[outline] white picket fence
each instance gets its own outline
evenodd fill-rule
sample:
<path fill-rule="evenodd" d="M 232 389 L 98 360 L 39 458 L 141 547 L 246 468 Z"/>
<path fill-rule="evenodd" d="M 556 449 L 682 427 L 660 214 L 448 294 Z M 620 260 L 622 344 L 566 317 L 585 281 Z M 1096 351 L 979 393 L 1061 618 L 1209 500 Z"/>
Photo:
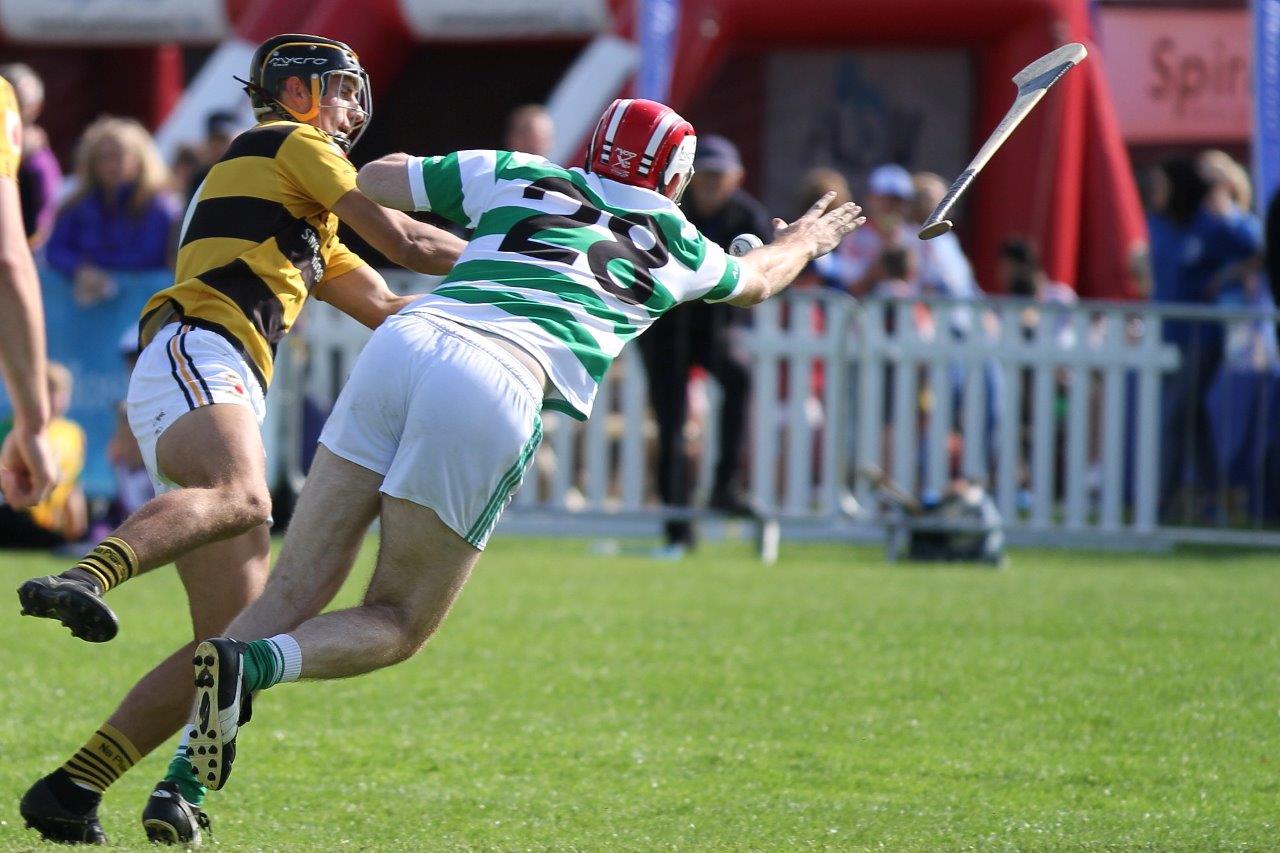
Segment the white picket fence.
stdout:
<path fill-rule="evenodd" d="M 1001 510 L 1012 542 L 1144 548 L 1179 539 L 1280 544 L 1276 534 L 1162 527 L 1157 524 L 1162 378 L 1179 367 L 1179 353 L 1161 341 L 1159 310 L 1143 304 L 1091 303 L 1072 308 L 1005 299 L 980 304 L 855 301 L 838 293 L 794 292 L 755 308 L 742 340 L 754 362 L 748 460 L 750 488 L 758 505 L 781 524 L 783 538 L 862 538 L 882 535 L 885 509 L 870 483 L 854 474 L 862 464 L 880 465 L 909 492 L 943 493 L 955 473 L 986 484 Z M 654 465 L 655 428 L 649 415 L 642 360 L 628 349 L 603 382 L 593 417 L 584 425 L 552 412 L 544 416 L 545 437 L 535 467 L 502 523 L 508 530 L 569 535 L 653 535 L 670 512 L 657 504 Z M 301 396 L 329 405 L 369 333 L 325 305 L 308 306 L 305 327 L 284 346 L 270 403 L 269 450 L 276 475 L 301 482 Z M 699 495 L 709 488 L 716 444 L 718 388 L 702 382 L 697 433 Z M 413 278 L 388 276 L 396 285 L 411 286 Z M 713 536 L 725 526 L 707 518 Z"/>
<path fill-rule="evenodd" d="M 947 486 L 949 440 L 953 431 L 964 437 L 958 473 L 988 485 L 1010 530 L 1059 531 L 1071 537 L 1096 533 L 1150 535 L 1156 528 L 1161 385 L 1163 374 L 1178 366 L 1177 352 L 1161 343 L 1157 319 L 1133 314 L 1133 309 L 1101 304 L 1073 310 L 1009 300 L 991 304 L 975 315 L 968 306 L 933 304 L 933 333 L 927 334 L 906 316 L 912 304 L 875 302 L 862 306 L 851 321 L 859 340 L 855 361 L 858 375 L 858 460 L 874 463 L 881 449 L 882 422 L 892 422 L 892 475 L 910 490 L 940 492 Z M 1132 435 L 1132 510 L 1125 513 L 1125 447 L 1127 435 Z M 887 366 L 893 366 L 893 412 L 882 413 L 881 382 Z M 923 377 L 933 397 L 923 424 L 915 414 L 918 383 Z M 952 332 L 958 309 L 971 321 L 962 336 Z M 1057 395 L 1066 396 L 1065 424 L 1057 421 Z M 1135 386 L 1136 405 L 1126 405 L 1126 383 Z M 1028 330 L 1019 319 L 1033 311 L 1039 320 Z M 865 480 L 857 491 L 863 503 L 871 499 Z M 894 319 L 894 334 L 884 333 L 886 319 Z M 962 405 L 953 408 L 953 397 L 958 394 Z"/>

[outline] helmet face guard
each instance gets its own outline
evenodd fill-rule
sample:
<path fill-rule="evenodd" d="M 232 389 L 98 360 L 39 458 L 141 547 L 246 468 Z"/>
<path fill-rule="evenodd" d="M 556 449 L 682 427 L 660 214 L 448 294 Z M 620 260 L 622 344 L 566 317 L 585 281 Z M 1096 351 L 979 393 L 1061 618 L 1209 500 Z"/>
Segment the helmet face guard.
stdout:
<path fill-rule="evenodd" d="M 349 109 L 357 114 L 357 119 L 349 133 L 330 132 L 343 150 L 348 151 L 357 143 L 370 123 L 372 115 L 372 102 L 370 84 L 367 73 L 362 67 L 357 72 L 343 69 L 326 72 L 320 75 L 319 86 L 313 79 L 312 86 L 313 97 L 311 113 L 318 114 L 319 109 Z M 323 96 L 330 92 L 331 80 L 336 89 L 340 89 L 342 78 L 349 78 L 354 82 L 356 89 L 356 99 L 353 105 L 349 106 L 322 103 Z M 315 92 L 318 87 L 320 94 L 317 98 Z"/>
<path fill-rule="evenodd" d="M 671 197 L 672 201 L 679 205 L 685 191 L 688 187 L 694 173 L 693 161 L 695 156 L 697 139 L 695 135 L 686 135 L 679 143 L 672 154 L 663 175 L 663 186 L 669 186 L 674 179 L 679 181 Z"/>
<path fill-rule="evenodd" d="M 320 114 L 321 109 L 348 108 L 358 113 L 358 121 L 350 133 L 333 132 L 329 133 L 345 152 L 354 146 L 369 124 L 372 114 L 372 98 L 370 81 L 355 52 L 344 43 L 318 36 L 298 34 L 286 34 L 267 39 L 255 52 L 250 62 L 249 81 L 242 80 L 259 120 L 272 116 L 307 123 L 313 122 Z M 279 100 L 279 94 L 284 83 L 289 77 L 298 77 L 310 89 L 311 107 L 304 113 L 296 112 Z M 357 88 L 356 101 L 350 108 L 323 104 L 323 99 L 336 82 L 339 86 L 343 78 L 350 78 Z"/>

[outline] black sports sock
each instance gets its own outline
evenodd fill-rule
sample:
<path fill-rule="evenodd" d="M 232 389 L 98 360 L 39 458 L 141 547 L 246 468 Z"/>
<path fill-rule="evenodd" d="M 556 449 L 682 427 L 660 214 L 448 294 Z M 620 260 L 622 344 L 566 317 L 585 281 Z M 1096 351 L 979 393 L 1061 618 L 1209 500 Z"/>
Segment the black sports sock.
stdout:
<path fill-rule="evenodd" d="M 104 591 L 101 582 L 98 577 L 83 569 L 74 567 L 62 573 L 61 576 L 65 578 L 83 581 L 92 585 L 100 594 Z"/>
<path fill-rule="evenodd" d="M 138 573 L 138 560 L 131 546 L 117 537 L 109 536 L 96 546 L 70 570 L 64 572 L 62 576 L 92 580 L 103 594 Z"/>
<path fill-rule="evenodd" d="M 101 803 L 102 793 L 82 786 L 73 781 L 65 769 L 60 768 L 45 777 L 46 782 L 57 800 L 68 810 L 78 813 L 87 813 Z"/>

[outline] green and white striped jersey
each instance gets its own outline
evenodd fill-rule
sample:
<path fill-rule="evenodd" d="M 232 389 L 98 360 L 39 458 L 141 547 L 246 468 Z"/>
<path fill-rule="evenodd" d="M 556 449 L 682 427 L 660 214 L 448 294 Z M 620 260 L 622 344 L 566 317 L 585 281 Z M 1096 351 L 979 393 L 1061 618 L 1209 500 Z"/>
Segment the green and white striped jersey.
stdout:
<path fill-rule="evenodd" d="M 566 169 L 532 155 L 477 149 L 439 157 L 411 158 L 407 169 L 416 210 L 427 210 L 474 229 L 474 235 L 452 271 L 435 290 L 413 303 L 407 311 L 428 311 L 513 341 L 540 361 L 556 391 L 544 404 L 584 421 L 589 415 L 601 379 L 626 342 L 643 332 L 654 320 L 679 303 L 694 300 L 721 301 L 734 297 L 742 285 L 738 262 L 700 234 L 669 199 L 656 192 L 611 181 L 577 169 Z"/>

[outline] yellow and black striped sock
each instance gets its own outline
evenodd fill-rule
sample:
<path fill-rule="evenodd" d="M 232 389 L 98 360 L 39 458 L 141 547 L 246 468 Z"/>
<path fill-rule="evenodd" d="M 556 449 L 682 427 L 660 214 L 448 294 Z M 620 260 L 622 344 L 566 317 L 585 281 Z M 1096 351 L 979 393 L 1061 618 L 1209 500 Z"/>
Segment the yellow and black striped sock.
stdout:
<path fill-rule="evenodd" d="M 116 537 L 107 537 L 93 549 L 73 567 L 72 571 L 79 570 L 88 573 L 104 593 L 137 574 L 138 562 L 133 549 L 124 541 Z"/>
<path fill-rule="evenodd" d="M 140 753 L 128 738 L 112 726 L 104 723 L 85 744 L 61 768 L 79 785 L 102 793 L 141 759 Z"/>

